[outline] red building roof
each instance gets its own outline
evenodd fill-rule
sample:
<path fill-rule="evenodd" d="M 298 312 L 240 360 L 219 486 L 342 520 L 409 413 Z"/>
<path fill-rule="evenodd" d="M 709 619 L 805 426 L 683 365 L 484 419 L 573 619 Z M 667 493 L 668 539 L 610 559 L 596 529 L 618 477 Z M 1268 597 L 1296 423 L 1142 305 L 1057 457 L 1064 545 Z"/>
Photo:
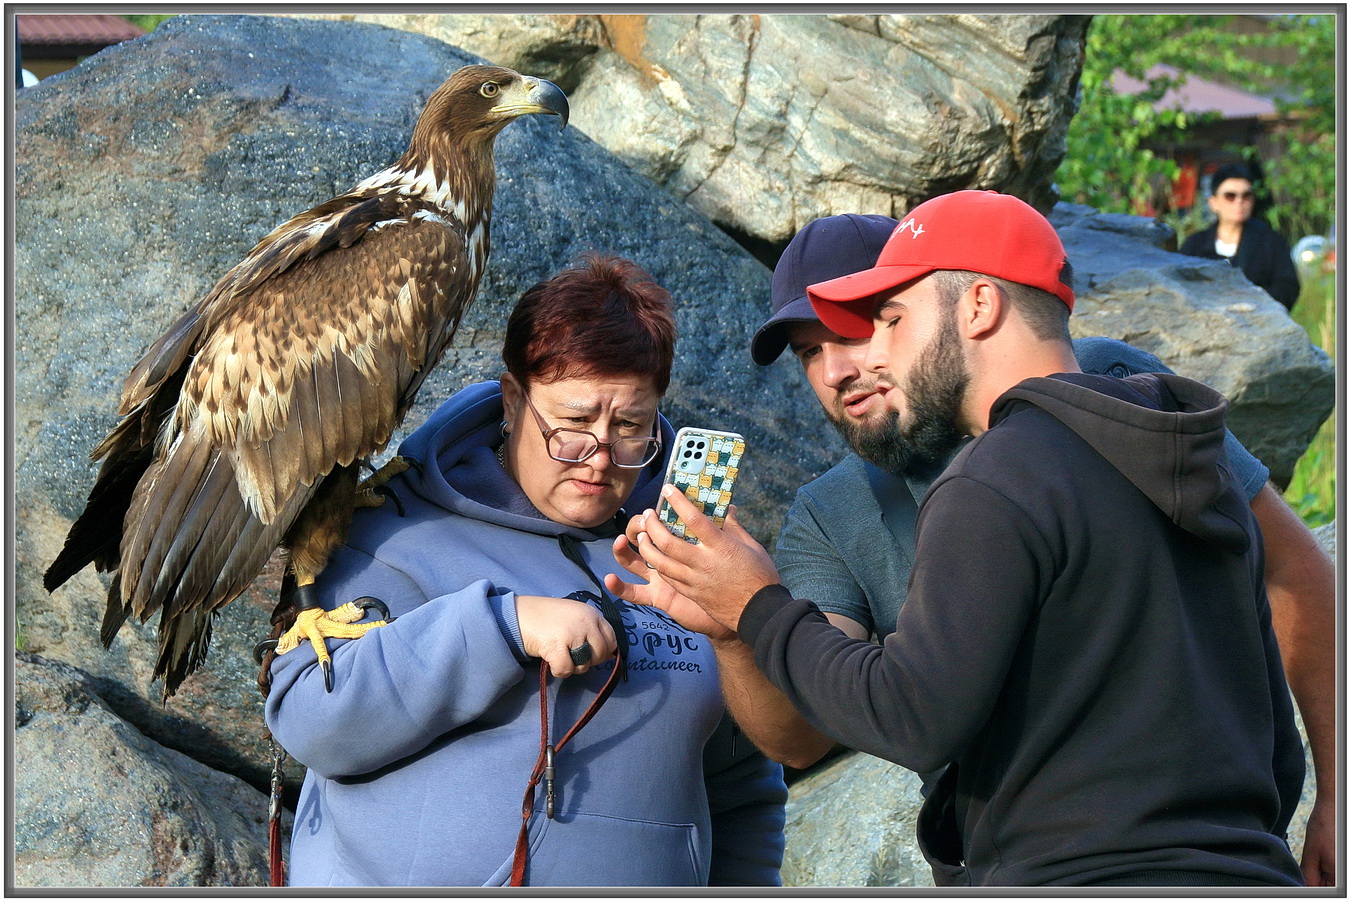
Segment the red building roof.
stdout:
<path fill-rule="evenodd" d="M 1184 84 L 1167 92 L 1162 98 L 1153 104 L 1155 110 L 1178 109 L 1193 113 L 1218 112 L 1225 120 L 1272 117 L 1278 113 L 1274 100 L 1191 75 L 1186 75 Z M 1146 85 L 1118 70 L 1111 77 L 1110 85 L 1117 94 L 1136 94 Z M 1183 74 L 1173 67 L 1160 64 L 1149 70 L 1147 76 L 1152 78 L 1164 75 L 1175 78 Z"/>
<path fill-rule="evenodd" d="M 141 36 L 146 32 L 119 16 L 100 14 L 33 14 L 15 16 L 21 53 L 26 57 L 50 59 L 92 55 L 110 45 Z"/>

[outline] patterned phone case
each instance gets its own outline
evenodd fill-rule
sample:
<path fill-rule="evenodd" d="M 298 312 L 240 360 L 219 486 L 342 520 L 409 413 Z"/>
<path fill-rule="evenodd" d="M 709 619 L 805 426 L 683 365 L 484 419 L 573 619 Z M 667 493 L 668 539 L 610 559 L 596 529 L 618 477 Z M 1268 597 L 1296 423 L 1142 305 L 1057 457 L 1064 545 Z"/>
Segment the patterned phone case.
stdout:
<path fill-rule="evenodd" d="M 686 427 L 679 430 L 665 480 L 680 489 L 691 501 L 702 506 L 704 512 L 720 528 L 724 523 L 734 484 L 739 472 L 745 445 L 744 437 L 736 433 Z M 687 534 L 685 524 L 663 500 L 657 510 L 658 516 L 671 532 L 692 543 L 697 543 L 697 538 Z"/>

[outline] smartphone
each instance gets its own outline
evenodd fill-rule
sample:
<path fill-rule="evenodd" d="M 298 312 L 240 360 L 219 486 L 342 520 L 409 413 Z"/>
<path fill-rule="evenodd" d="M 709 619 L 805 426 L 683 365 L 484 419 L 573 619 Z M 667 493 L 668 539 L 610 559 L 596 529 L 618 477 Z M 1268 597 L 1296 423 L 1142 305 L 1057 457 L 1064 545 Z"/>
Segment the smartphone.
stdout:
<path fill-rule="evenodd" d="M 745 444 L 744 437 L 737 433 L 687 427 L 678 431 L 664 483 L 675 486 L 704 511 L 720 529 L 725 520 L 734 485 L 740 470 Z M 674 534 L 696 545 L 698 540 L 687 532 L 685 524 L 663 499 L 657 509 L 658 518 Z"/>

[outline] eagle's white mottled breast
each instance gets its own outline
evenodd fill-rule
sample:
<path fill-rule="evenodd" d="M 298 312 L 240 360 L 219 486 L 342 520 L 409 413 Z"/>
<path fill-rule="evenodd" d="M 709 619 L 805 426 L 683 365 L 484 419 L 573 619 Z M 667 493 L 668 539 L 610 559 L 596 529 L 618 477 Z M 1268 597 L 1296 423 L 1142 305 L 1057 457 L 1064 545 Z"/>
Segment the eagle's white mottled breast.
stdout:
<path fill-rule="evenodd" d="M 422 220 L 449 226 L 450 221 L 436 212 L 429 210 L 417 210 L 410 219 L 402 217 L 397 217 L 375 223 L 371 226 L 370 231 L 374 232 L 387 226 L 405 224 L 411 221 Z"/>
<path fill-rule="evenodd" d="M 403 195 L 421 197 L 440 209 L 452 214 L 462 222 L 468 222 L 467 210 L 462 200 L 454 197 L 448 183 L 437 180 L 432 170 L 411 171 L 397 167 L 389 167 L 359 183 L 355 190 L 396 188 Z"/>

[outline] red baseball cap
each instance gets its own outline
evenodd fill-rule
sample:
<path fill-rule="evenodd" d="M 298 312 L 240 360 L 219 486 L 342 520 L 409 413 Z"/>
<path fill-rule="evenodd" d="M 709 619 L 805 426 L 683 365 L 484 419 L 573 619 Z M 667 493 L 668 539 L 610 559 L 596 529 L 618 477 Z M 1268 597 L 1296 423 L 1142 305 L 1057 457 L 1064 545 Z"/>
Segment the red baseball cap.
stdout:
<path fill-rule="evenodd" d="M 806 291 L 817 317 L 830 329 L 845 338 L 863 338 L 872 335 L 875 296 L 940 269 L 970 271 L 1041 289 L 1060 298 L 1073 311 L 1072 270 L 1060 239 L 1049 221 L 1030 205 L 1013 196 L 992 191 L 963 190 L 933 198 L 914 208 L 891 233 L 873 268 L 809 286 Z"/>

